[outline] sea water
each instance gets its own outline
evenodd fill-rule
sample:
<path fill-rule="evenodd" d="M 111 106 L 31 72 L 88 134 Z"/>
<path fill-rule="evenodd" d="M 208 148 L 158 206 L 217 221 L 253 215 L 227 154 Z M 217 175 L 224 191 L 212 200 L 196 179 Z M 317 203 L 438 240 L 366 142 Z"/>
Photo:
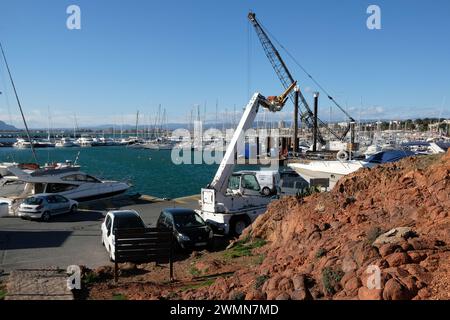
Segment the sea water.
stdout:
<path fill-rule="evenodd" d="M 40 164 L 56 162 L 63 162 L 67 160 L 75 161 L 78 155 L 77 164 L 81 165 L 81 170 L 98 178 L 130 182 L 133 186 L 129 192 L 149 195 L 164 198 L 173 198 L 196 194 L 200 194 L 200 189 L 210 183 L 218 168 L 218 164 L 209 165 L 205 164 L 173 164 L 170 150 L 155 150 L 128 148 L 124 146 L 110 146 L 112 147 L 60 148 L 35 149 Z M 30 149 L 0 148 L 0 162 L 34 162 L 32 154 Z M 245 169 L 251 170 L 258 169 L 253 166 L 246 166 Z M 235 170 L 243 170 L 243 166 L 237 166 Z"/>

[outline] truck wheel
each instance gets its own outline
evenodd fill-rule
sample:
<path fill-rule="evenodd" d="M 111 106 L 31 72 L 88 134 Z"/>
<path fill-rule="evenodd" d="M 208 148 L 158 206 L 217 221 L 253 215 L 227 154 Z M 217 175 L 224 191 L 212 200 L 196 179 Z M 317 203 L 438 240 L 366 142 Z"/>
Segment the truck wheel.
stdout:
<path fill-rule="evenodd" d="M 244 230 L 250 223 L 249 218 L 245 216 L 246 217 L 239 217 L 235 219 L 231 222 L 231 226 L 230 233 L 235 236 L 240 236 Z"/>
<path fill-rule="evenodd" d="M 268 196 L 271 194 L 271 190 L 267 187 L 264 187 L 262 190 L 263 195 Z"/>

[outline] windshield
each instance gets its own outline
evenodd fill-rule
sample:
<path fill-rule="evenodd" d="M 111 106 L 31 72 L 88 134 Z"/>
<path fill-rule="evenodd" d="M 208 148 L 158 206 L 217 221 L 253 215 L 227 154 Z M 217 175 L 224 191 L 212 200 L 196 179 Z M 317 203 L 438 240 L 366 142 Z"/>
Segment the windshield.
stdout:
<path fill-rule="evenodd" d="M 232 190 L 238 190 L 240 185 L 240 176 L 236 175 L 234 175 L 230 177 L 229 182 L 228 188 Z"/>
<path fill-rule="evenodd" d="M 174 215 L 174 222 L 176 227 L 179 228 L 183 228 L 198 227 L 203 226 L 206 224 L 205 223 L 201 217 L 194 212 L 185 212 L 187 213 L 178 214 Z"/>
<path fill-rule="evenodd" d="M 26 199 L 25 199 L 24 203 L 28 205 L 40 205 L 42 202 L 43 201 L 42 198 L 31 197 Z"/>
<path fill-rule="evenodd" d="M 139 217 L 135 216 L 127 216 L 125 217 L 116 217 L 114 220 L 114 228 L 122 229 L 123 228 L 141 228 L 145 227 L 142 221 Z"/>

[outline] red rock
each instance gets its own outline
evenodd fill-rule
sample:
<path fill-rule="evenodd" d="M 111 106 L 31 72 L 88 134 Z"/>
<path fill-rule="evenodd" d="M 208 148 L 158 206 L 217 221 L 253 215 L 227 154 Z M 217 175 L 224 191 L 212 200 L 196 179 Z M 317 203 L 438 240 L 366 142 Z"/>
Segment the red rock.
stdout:
<path fill-rule="evenodd" d="M 278 284 L 278 289 L 282 291 L 292 291 L 294 288 L 294 286 L 291 280 L 292 279 L 287 278 L 282 278 Z"/>
<path fill-rule="evenodd" d="M 361 285 L 361 281 L 356 277 L 354 277 L 346 282 L 344 288 L 345 291 L 350 295 L 356 295 L 358 291 L 358 289 Z"/>
<path fill-rule="evenodd" d="M 428 299 L 431 295 L 431 291 L 427 288 L 423 288 L 418 291 L 417 297 L 422 300 Z"/>
<path fill-rule="evenodd" d="M 425 252 L 413 251 L 411 252 L 408 253 L 408 254 L 412 263 L 419 263 L 427 258 L 427 254 Z"/>
<path fill-rule="evenodd" d="M 388 280 L 384 288 L 383 293 L 383 299 L 386 300 L 409 300 L 413 298 L 413 294 L 407 289 L 407 287 L 400 283 L 396 280 L 395 279 L 392 279 Z"/>
<path fill-rule="evenodd" d="M 401 252 L 396 252 L 392 254 L 391 254 L 386 257 L 386 261 L 387 261 L 390 267 L 396 267 L 401 265 L 406 264 L 410 262 L 410 258 L 407 253 Z"/>
<path fill-rule="evenodd" d="M 290 298 L 293 300 L 299 300 L 304 301 L 302 300 L 307 300 L 307 295 L 305 290 L 295 290 L 290 294 Z"/>
<path fill-rule="evenodd" d="M 292 282 L 295 290 L 303 290 L 305 286 L 305 276 L 303 275 L 297 275 L 292 278 Z"/>
<path fill-rule="evenodd" d="M 351 272 L 346 272 L 343 276 L 340 282 L 343 287 L 345 287 L 346 282 L 350 280 L 355 277 L 356 277 L 356 272 L 354 271 L 349 271 Z"/>
<path fill-rule="evenodd" d="M 288 293 L 284 292 L 282 292 L 282 293 L 278 295 L 275 299 L 276 300 L 288 300 L 290 299 L 290 295 Z"/>
<path fill-rule="evenodd" d="M 246 300 L 265 300 L 266 297 L 265 296 L 261 291 L 262 290 L 252 289 L 246 294 L 245 299 Z"/>
<path fill-rule="evenodd" d="M 398 245 L 390 243 L 388 243 L 383 245 L 379 248 L 379 252 L 380 254 L 383 258 L 393 253 L 398 247 Z"/>
<path fill-rule="evenodd" d="M 280 291 L 276 290 L 268 290 L 266 293 L 267 300 L 274 300 L 280 295 Z"/>
<path fill-rule="evenodd" d="M 363 286 L 364 287 L 360 287 L 358 291 L 358 299 L 361 300 L 382 300 L 382 294 L 383 290 L 381 289 L 368 289 L 367 287 Z"/>

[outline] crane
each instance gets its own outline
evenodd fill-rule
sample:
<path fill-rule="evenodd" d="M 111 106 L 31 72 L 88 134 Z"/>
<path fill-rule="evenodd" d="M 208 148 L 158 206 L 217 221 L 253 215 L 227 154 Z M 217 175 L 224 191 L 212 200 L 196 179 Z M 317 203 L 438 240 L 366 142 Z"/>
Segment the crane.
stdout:
<path fill-rule="evenodd" d="M 294 80 L 291 74 L 281 56 L 256 18 L 255 13 L 249 11 L 248 18 L 254 27 L 265 53 L 277 75 L 283 86 L 286 90 Z M 299 87 L 297 89 L 298 95 L 306 111 L 301 116 L 305 121 L 309 128 L 312 126 L 312 122 L 314 115 Z M 350 122 L 343 134 L 339 135 L 330 128 L 321 120 L 317 118 L 318 122 L 323 126 L 328 129 L 328 131 L 340 140 L 344 139 L 350 129 Z M 318 141 L 322 144 L 326 144 L 319 130 L 317 130 L 317 135 Z M 349 118 L 351 123 L 355 121 L 344 109 L 337 105 Z M 295 105 L 295 97 L 293 92 L 290 92 L 289 97 Z M 328 95 L 329 98 L 336 103 L 332 97 Z"/>
<path fill-rule="evenodd" d="M 271 197 L 263 196 L 260 191 L 250 189 L 245 186 L 245 179 L 256 179 L 250 175 L 242 176 L 239 185 L 239 193 L 228 193 L 229 180 L 233 173 L 236 157 L 237 147 L 244 137 L 244 133 L 251 128 L 256 117 L 260 106 L 267 109 L 272 112 L 276 112 L 281 111 L 287 100 L 289 94 L 296 85 L 295 80 L 282 95 L 265 97 L 256 91 L 245 108 L 241 119 L 227 147 L 225 154 L 211 183 L 205 188 L 201 188 L 200 210 L 197 211 L 206 222 L 214 226 L 225 233 L 231 233 L 238 234 L 259 215 L 265 212 L 268 203 L 272 200 Z"/>

